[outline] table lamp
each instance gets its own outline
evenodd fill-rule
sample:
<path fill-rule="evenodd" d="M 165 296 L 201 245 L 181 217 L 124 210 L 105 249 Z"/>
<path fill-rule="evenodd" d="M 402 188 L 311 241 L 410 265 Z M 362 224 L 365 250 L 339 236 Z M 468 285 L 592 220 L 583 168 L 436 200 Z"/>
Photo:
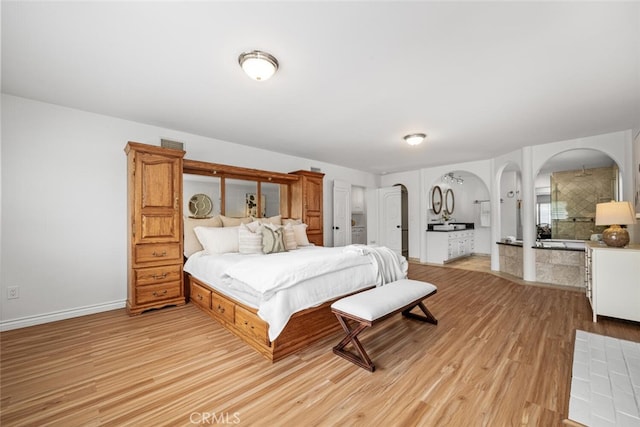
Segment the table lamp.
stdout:
<path fill-rule="evenodd" d="M 607 203 L 598 203 L 596 206 L 596 216 L 595 225 L 609 225 L 610 227 L 603 231 L 602 239 L 607 246 L 618 247 L 626 246 L 630 240 L 628 231 L 619 225 L 635 224 L 635 215 L 634 210 L 630 202 L 626 201 L 615 202 L 615 200 Z"/>

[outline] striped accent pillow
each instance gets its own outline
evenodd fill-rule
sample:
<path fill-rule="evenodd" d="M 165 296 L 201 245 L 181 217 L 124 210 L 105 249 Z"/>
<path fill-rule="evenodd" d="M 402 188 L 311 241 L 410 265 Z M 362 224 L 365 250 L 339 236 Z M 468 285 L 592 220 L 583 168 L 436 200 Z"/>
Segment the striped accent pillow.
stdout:
<path fill-rule="evenodd" d="M 254 232 L 244 224 L 240 224 L 238 231 L 238 239 L 239 253 L 246 254 L 262 254 L 262 226 L 258 226 Z"/>
<path fill-rule="evenodd" d="M 284 229 L 284 241 L 285 249 L 288 251 L 297 249 L 298 246 L 296 241 L 295 234 L 292 224 L 288 224 L 283 227 Z"/>

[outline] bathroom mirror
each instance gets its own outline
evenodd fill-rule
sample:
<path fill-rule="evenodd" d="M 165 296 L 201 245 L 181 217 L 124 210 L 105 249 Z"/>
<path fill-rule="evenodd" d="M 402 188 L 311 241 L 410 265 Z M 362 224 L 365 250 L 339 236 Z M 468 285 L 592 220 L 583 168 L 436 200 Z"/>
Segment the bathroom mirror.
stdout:
<path fill-rule="evenodd" d="M 440 187 L 436 185 L 432 189 L 431 199 L 432 205 L 432 209 L 435 215 L 440 214 L 442 207 L 443 198 L 442 191 Z"/>
<path fill-rule="evenodd" d="M 455 201 L 454 194 L 452 190 L 453 189 L 447 189 L 445 193 L 444 202 L 444 212 L 448 215 L 452 215 L 455 207 Z"/>
<path fill-rule="evenodd" d="M 194 218 L 207 218 L 210 214 L 213 209 L 213 204 L 211 198 L 205 194 L 200 193 L 192 196 L 189 201 L 189 211 Z"/>

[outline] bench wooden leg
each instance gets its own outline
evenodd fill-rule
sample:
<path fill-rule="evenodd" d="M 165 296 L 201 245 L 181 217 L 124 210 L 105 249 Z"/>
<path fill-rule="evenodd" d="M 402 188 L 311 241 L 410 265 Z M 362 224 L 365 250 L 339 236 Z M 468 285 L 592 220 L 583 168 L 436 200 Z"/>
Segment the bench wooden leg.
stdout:
<path fill-rule="evenodd" d="M 375 371 L 375 367 L 357 337 L 365 329 L 370 326 L 359 322 L 354 329 L 350 329 L 348 324 L 343 317 L 336 313 L 337 318 L 347 335 L 340 343 L 333 348 L 334 353 L 371 372 Z M 351 342 L 360 355 L 359 356 L 345 350 L 345 346 Z"/>
<path fill-rule="evenodd" d="M 407 310 L 402 311 L 403 316 L 423 321 L 436 325 L 437 325 L 438 321 L 433 315 L 426 307 L 423 302 L 419 302 L 419 303 L 410 308 L 406 309 Z M 419 314 L 412 313 L 411 310 L 417 306 L 419 307 L 424 314 L 424 316 Z"/>

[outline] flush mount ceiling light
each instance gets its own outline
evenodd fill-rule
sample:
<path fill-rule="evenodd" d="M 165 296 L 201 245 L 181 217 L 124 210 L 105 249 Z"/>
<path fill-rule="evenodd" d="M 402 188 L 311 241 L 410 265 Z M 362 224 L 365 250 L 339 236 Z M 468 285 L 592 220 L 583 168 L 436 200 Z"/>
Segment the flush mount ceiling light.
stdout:
<path fill-rule="evenodd" d="M 268 53 L 257 50 L 240 54 L 238 61 L 245 73 L 251 78 L 258 81 L 263 81 L 268 79 L 275 73 L 279 66 L 277 59 Z"/>
<path fill-rule="evenodd" d="M 417 133 L 413 134 L 410 134 L 403 137 L 404 140 L 410 145 L 417 145 L 421 143 L 425 138 L 427 134 L 421 133 Z"/>

